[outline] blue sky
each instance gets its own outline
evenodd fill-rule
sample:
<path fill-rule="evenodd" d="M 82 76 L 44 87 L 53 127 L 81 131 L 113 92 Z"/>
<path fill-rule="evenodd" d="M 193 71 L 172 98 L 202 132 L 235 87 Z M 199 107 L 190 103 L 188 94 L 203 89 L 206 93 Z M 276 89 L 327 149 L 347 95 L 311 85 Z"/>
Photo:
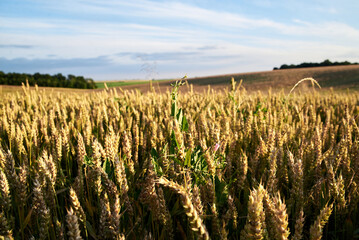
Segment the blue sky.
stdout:
<path fill-rule="evenodd" d="M 57 73 L 81 75 L 98 80 L 166 78 L 182 77 L 186 74 L 190 77 L 232 73 L 269 70 L 284 63 L 319 62 L 326 60 L 359 62 L 359 2 L 355 0 L 304 0 L 300 1 L 288 0 L 224 0 L 220 1 L 188 0 L 183 1 L 117 0 L 0 0 L 0 70 L 5 72 L 48 73 L 53 74 Z"/>

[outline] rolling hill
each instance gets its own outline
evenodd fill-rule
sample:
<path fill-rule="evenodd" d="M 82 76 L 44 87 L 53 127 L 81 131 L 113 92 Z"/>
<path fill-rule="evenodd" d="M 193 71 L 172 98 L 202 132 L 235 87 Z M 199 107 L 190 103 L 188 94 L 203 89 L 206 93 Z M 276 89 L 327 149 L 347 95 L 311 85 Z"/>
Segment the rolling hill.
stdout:
<path fill-rule="evenodd" d="M 321 67 L 290 69 L 271 71 L 244 73 L 239 73 L 202 77 L 188 79 L 188 83 L 193 85 L 194 91 L 202 91 L 208 89 L 208 85 L 210 85 L 212 89 L 219 90 L 230 87 L 231 79 L 233 76 L 238 83 L 242 78 L 243 82 L 242 86 L 248 91 L 253 91 L 262 90 L 267 91 L 270 87 L 273 90 L 290 89 L 300 80 L 307 77 L 312 77 L 319 82 L 322 88 L 348 89 L 359 90 L 359 65 L 351 65 L 349 66 L 341 66 Z M 173 80 L 171 81 L 162 81 L 154 82 L 153 85 L 156 91 L 163 92 L 171 88 L 170 84 L 174 82 Z M 138 84 L 120 87 L 124 90 L 127 89 L 137 89 L 142 92 L 146 92 L 150 90 L 150 86 L 147 82 L 146 84 Z M 183 87 L 182 90 L 186 91 L 187 87 Z"/>
<path fill-rule="evenodd" d="M 284 89 L 289 91 L 298 81 L 304 78 L 311 77 L 318 81 L 322 88 L 326 89 L 333 88 L 337 90 L 343 90 L 347 89 L 359 91 L 359 65 L 350 65 L 348 66 L 341 66 L 319 67 L 307 68 L 289 69 L 270 71 L 242 73 L 237 73 L 204 77 L 192 78 L 187 79 L 189 85 L 181 87 L 179 90 L 185 92 L 190 90 L 190 85 L 192 85 L 194 91 L 199 92 L 207 91 L 209 84 L 211 89 L 220 90 L 229 89 L 231 85 L 231 80 L 232 76 L 238 82 L 243 79 L 242 85 L 247 91 L 251 92 L 260 90 L 265 92 L 270 88 L 275 92 Z M 150 85 L 148 81 L 112 81 L 107 83 L 108 87 L 120 88 L 123 90 L 138 90 L 143 93 L 150 91 Z M 151 83 L 156 92 L 164 92 L 171 90 L 171 84 L 176 80 L 156 80 Z M 94 91 L 103 91 L 103 89 L 94 89 L 90 90 L 54 88 L 48 87 L 40 87 L 38 88 L 48 92 L 69 92 L 88 93 Z M 21 86 L 16 86 L 0 85 L 0 93 L 21 91 Z M 300 85 L 298 89 L 306 90 L 310 84 L 309 82 Z M 96 82 L 97 85 L 104 87 L 102 82 Z"/>

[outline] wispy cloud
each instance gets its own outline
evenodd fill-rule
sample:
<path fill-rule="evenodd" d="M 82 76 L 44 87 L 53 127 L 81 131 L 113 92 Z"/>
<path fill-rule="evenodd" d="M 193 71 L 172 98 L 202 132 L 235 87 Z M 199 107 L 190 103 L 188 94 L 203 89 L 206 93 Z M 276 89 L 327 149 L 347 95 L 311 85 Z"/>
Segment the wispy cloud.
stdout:
<path fill-rule="evenodd" d="M 272 27 L 275 28 L 281 28 L 285 25 L 265 18 L 261 19 L 250 18 L 240 14 L 235 14 L 223 11 L 206 9 L 192 5 L 174 1 L 162 2 L 149 1 L 145 0 L 133 1 L 99 1 L 95 0 L 83 1 L 72 1 L 64 0 L 60 6 L 56 6 L 48 3 L 43 3 L 50 9 L 55 10 L 71 11 L 75 13 L 82 13 L 84 12 L 91 13 L 102 16 L 111 16 L 116 18 L 116 16 L 126 16 L 153 19 L 180 20 L 193 23 L 197 25 L 205 24 L 207 26 L 211 25 L 212 26 L 243 28 L 245 29 L 250 28 Z"/>
<path fill-rule="evenodd" d="M 202 56 L 204 52 L 197 51 L 195 52 L 154 52 L 150 53 L 142 52 L 124 52 L 116 54 L 116 56 L 122 57 L 123 56 L 128 56 L 134 59 L 140 59 L 146 61 L 173 61 L 184 60 L 188 60 L 192 58 L 197 58 Z"/>
<path fill-rule="evenodd" d="M 33 71 L 34 68 L 38 71 L 48 71 L 52 72 L 57 70 L 66 68 L 67 69 L 72 69 L 86 67 L 98 67 L 105 66 L 111 64 L 111 60 L 105 56 L 101 56 L 94 58 L 83 58 L 61 59 L 53 59 L 49 58 L 45 59 L 33 59 L 21 58 L 9 59 L 2 57 L 0 59 L 0 66 L 1 66 L 9 71 L 18 71 L 20 72 Z"/>
<path fill-rule="evenodd" d="M 9 48 L 7 49 L 11 48 L 26 49 L 30 49 L 36 47 L 32 45 L 28 45 L 14 44 L 0 44 L 0 48 Z"/>
<path fill-rule="evenodd" d="M 217 28 L 222 30 L 219 32 L 230 31 L 234 34 L 239 34 L 235 31 L 250 29 L 270 29 L 279 33 L 284 34 L 298 36 L 321 36 L 326 37 L 354 35 L 358 35 L 358 30 L 346 24 L 338 22 L 319 22 L 308 24 L 308 22 L 298 20 L 284 23 L 265 18 L 255 18 L 246 16 L 242 14 L 235 13 L 218 10 L 207 9 L 184 3 L 174 1 L 166 2 L 157 2 L 144 0 L 128 2 L 129 1 L 106 1 L 91 0 L 87 1 L 78 1 L 72 2 L 65 1 L 66 11 L 69 11 L 68 5 L 76 5 L 69 10 L 79 13 L 85 11 L 104 16 L 113 15 L 116 20 L 116 16 L 128 16 L 133 18 L 167 20 L 167 25 L 171 25 L 171 20 L 174 21 L 174 25 L 178 25 L 178 21 L 183 21 L 183 23 L 190 23 L 194 26 L 209 28 Z M 174 31 L 180 34 L 185 34 L 187 31 L 179 31 L 180 27 L 170 28 L 168 29 L 156 26 L 155 22 L 152 26 L 141 24 L 130 24 L 129 26 L 133 27 L 138 30 L 153 31 L 154 35 L 160 31 L 169 34 Z M 334 8 L 316 7 L 320 11 L 332 12 Z M 265 1 L 258 1 L 258 4 L 272 5 Z M 104 26 L 113 27 L 111 23 Z M 97 25 L 92 22 L 95 26 L 101 24 L 101 21 Z M 158 23 L 163 25 L 163 22 Z M 106 21 L 106 19 L 101 20 Z"/>

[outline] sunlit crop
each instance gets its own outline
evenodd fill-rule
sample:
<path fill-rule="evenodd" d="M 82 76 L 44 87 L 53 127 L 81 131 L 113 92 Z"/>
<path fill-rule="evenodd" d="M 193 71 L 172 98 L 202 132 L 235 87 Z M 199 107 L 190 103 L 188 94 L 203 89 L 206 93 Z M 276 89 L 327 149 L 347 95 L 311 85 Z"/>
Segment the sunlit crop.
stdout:
<path fill-rule="evenodd" d="M 4 95 L 0 102 L 0 236 L 11 239 L 220 239 L 351 239 L 358 237 L 359 227 L 359 95 L 309 90 L 306 94 L 294 90 L 290 95 L 282 93 L 249 93 L 232 83 L 232 90 L 219 92 L 212 91 L 179 93 L 178 88 L 188 88 L 179 83 L 172 85 L 172 91 L 163 94 L 105 90 L 101 92 L 74 94 L 65 93 L 45 94 L 40 90 L 24 87 L 22 93 Z"/>

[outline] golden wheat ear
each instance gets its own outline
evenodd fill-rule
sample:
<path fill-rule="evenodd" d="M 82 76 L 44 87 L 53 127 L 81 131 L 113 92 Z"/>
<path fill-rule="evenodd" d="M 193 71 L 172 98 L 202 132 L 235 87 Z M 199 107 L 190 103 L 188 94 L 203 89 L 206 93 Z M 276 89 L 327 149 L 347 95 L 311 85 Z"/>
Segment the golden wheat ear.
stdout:
<path fill-rule="evenodd" d="M 205 225 L 202 220 L 192 202 L 190 197 L 186 191 L 185 191 L 184 187 L 178 184 L 163 177 L 160 178 L 156 180 L 156 182 L 161 185 L 165 186 L 171 189 L 179 194 L 183 207 L 191 225 L 191 229 L 198 234 L 201 238 L 205 239 L 209 239 L 209 235 Z"/>
<path fill-rule="evenodd" d="M 324 226 L 325 226 L 328 221 L 333 209 L 333 204 L 329 205 L 326 205 L 320 212 L 320 213 L 313 224 L 311 225 L 310 230 L 310 240 L 318 240 L 322 239 L 323 231 Z"/>
<path fill-rule="evenodd" d="M 305 78 L 303 79 L 302 79 L 296 83 L 290 91 L 288 95 L 287 94 L 287 99 L 289 96 L 294 90 L 298 85 L 305 81 L 311 81 L 312 85 L 314 86 L 315 83 L 320 89 L 321 87 L 317 81 L 315 79 L 311 78 Z"/>

